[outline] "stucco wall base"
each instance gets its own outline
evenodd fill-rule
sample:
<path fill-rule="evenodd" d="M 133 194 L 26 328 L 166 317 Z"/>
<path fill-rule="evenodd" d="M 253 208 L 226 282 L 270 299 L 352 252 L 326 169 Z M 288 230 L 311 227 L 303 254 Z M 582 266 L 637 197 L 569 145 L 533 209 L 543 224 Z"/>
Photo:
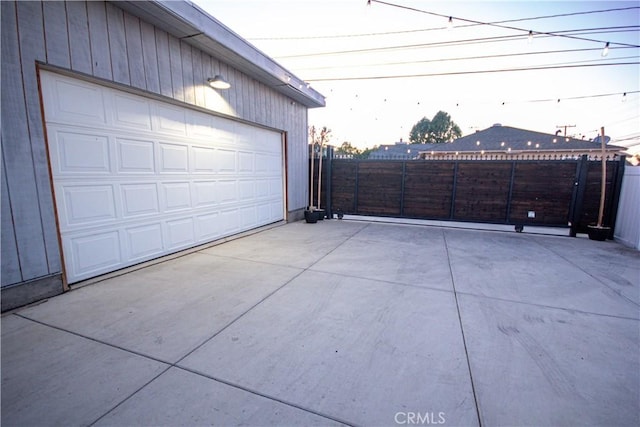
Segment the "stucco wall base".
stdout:
<path fill-rule="evenodd" d="M 288 215 L 287 222 L 294 222 L 302 220 L 304 220 L 304 213 L 305 209 L 304 208 L 296 210 L 290 211 L 289 210 Z"/>
<path fill-rule="evenodd" d="M 57 274 L 44 277 L 2 288 L 0 293 L 1 307 L 2 312 L 26 305 L 40 300 L 58 295 L 63 293 L 62 274 Z"/>

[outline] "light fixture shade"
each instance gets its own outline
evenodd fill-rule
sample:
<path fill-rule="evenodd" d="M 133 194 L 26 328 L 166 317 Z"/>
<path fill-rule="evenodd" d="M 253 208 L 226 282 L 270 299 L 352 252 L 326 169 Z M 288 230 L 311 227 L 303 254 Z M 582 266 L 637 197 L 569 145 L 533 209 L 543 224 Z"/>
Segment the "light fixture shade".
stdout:
<path fill-rule="evenodd" d="M 230 83 L 226 81 L 222 75 L 216 75 L 215 77 L 211 78 L 212 77 L 207 78 L 207 82 L 208 82 L 210 86 L 216 89 L 227 89 L 231 87 Z"/>

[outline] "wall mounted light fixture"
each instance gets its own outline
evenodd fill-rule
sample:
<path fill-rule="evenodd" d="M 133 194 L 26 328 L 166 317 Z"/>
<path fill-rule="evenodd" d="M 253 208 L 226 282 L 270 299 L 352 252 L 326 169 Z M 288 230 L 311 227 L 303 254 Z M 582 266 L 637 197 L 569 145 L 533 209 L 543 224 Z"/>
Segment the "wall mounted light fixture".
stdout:
<path fill-rule="evenodd" d="M 212 78 L 212 77 L 207 78 L 207 81 L 210 86 L 216 89 L 228 89 L 232 86 L 231 85 L 228 81 L 226 81 L 222 75 L 216 75 L 216 76 Z"/>

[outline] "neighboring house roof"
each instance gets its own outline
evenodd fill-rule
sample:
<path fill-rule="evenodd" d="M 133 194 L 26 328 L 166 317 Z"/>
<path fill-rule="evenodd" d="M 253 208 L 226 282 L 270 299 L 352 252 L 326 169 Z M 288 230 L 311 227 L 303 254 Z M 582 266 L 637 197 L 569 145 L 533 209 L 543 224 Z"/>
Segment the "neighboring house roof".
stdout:
<path fill-rule="evenodd" d="M 117 6 L 140 17 L 184 41 L 222 61 L 309 108 L 325 107 L 325 98 L 306 83 L 217 20 L 189 1 L 151 1 L 116 1 Z"/>
<path fill-rule="evenodd" d="M 450 143 L 422 144 L 408 144 L 384 145 L 370 155 L 370 158 L 415 158 L 421 153 L 432 155 L 440 155 L 460 153 L 469 154 L 514 153 L 591 153 L 596 154 L 601 151 L 601 143 L 590 141 L 499 125 L 495 125 L 484 130 L 457 139 Z M 612 145 L 606 145 L 606 152 L 623 152 L 625 148 Z"/>

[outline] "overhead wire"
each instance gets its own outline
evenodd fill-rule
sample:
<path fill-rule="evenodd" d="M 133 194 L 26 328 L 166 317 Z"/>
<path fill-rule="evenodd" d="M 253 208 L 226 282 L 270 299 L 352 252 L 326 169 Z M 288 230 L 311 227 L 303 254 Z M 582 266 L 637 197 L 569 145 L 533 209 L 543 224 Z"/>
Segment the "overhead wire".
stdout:
<path fill-rule="evenodd" d="M 583 48 L 579 49 L 567 49 L 527 52 L 520 52 L 500 54 L 468 56 L 464 57 L 441 58 L 422 60 L 402 61 L 392 62 L 376 63 L 341 65 L 341 69 L 347 68 L 364 67 L 387 66 L 421 64 L 438 62 L 461 61 L 487 59 L 508 58 L 512 57 L 542 55 L 560 54 L 584 52 L 600 51 L 602 48 Z M 300 67 L 295 68 L 298 72 L 312 70 L 335 69 L 336 65 L 328 65 L 326 66 Z M 615 50 L 622 49 L 633 49 L 629 47 L 619 47 Z M 632 57 L 623 57 L 621 58 L 607 58 L 610 59 L 627 59 Z"/>
<path fill-rule="evenodd" d="M 319 52 L 298 54 L 274 56 L 275 59 L 285 59 L 311 57 L 361 53 L 367 53 L 394 50 L 423 48 L 449 46 L 461 46 L 477 44 L 517 40 L 527 38 L 529 35 L 518 34 L 514 35 L 505 35 L 467 39 L 440 41 L 434 42 L 377 47 Z M 555 31 L 556 34 L 570 33 L 581 34 L 591 34 L 592 31 L 607 32 L 615 32 L 610 30 L 630 31 L 637 30 L 640 26 L 625 26 L 623 27 L 609 27 L 589 28 Z M 640 48 L 640 45 L 625 45 L 617 48 Z M 538 38 L 549 37 L 555 37 L 551 35 L 543 35 Z M 610 49 L 615 49 L 611 46 Z"/>
<path fill-rule="evenodd" d="M 455 17 L 435 12 L 428 11 L 407 6 L 392 3 L 380 0 L 371 0 L 371 3 L 377 3 L 389 6 L 408 10 L 444 18 L 452 18 L 459 21 L 467 22 L 478 25 L 483 25 L 522 32 L 524 32 L 527 37 L 531 29 L 527 29 L 496 23 L 486 22 L 459 17 Z M 561 34 L 556 32 L 536 31 L 532 31 L 536 35 L 546 35 L 558 37 L 562 37 L 579 40 L 599 43 L 601 44 L 607 41 L 574 36 L 574 35 Z M 640 47 L 640 45 L 634 45 L 618 42 L 607 42 L 609 43 L 621 46 L 625 46 Z"/>
<path fill-rule="evenodd" d="M 335 81 L 375 80 L 406 78 L 431 77 L 478 74 L 484 74 L 508 72 L 535 71 L 558 69 L 567 69 L 589 67 L 602 67 L 615 66 L 640 65 L 640 62 L 618 62 L 616 63 L 604 63 L 594 64 L 572 65 L 535 66 L 531 67 L 523 67 L 495 69 L 459 71 L 435 73 L 396 75 L 368 76 L 320 78 L 308 78 L 304 80 L 310 82 Z"/>
<path fill-rule="evenodd" d="M 436 27 L 420 29 L 370 33 L 335 35 L 309 36 L 268 37 L 251 37 L 246 39 L 252 41 L 285 40 L 302 40 L 325 39 L 348 38 L 379 36 L 383 36 L 401 34 L 442 30 L 448 28 L 445 26 L 440 27 Z M 632 7 L 615 8 L 578 12 L 565 13 L 524 18 L 519 18 L 490 22 L 493 24 L 497 24 L 545 19 L 572 16 L 589 14 L 602 13 L 640 9 L 640 6 L 630 6 Z M 456 28 L 462 28 L 482 25 L 483 24 L 473 24 L 458 25 Z"/>

